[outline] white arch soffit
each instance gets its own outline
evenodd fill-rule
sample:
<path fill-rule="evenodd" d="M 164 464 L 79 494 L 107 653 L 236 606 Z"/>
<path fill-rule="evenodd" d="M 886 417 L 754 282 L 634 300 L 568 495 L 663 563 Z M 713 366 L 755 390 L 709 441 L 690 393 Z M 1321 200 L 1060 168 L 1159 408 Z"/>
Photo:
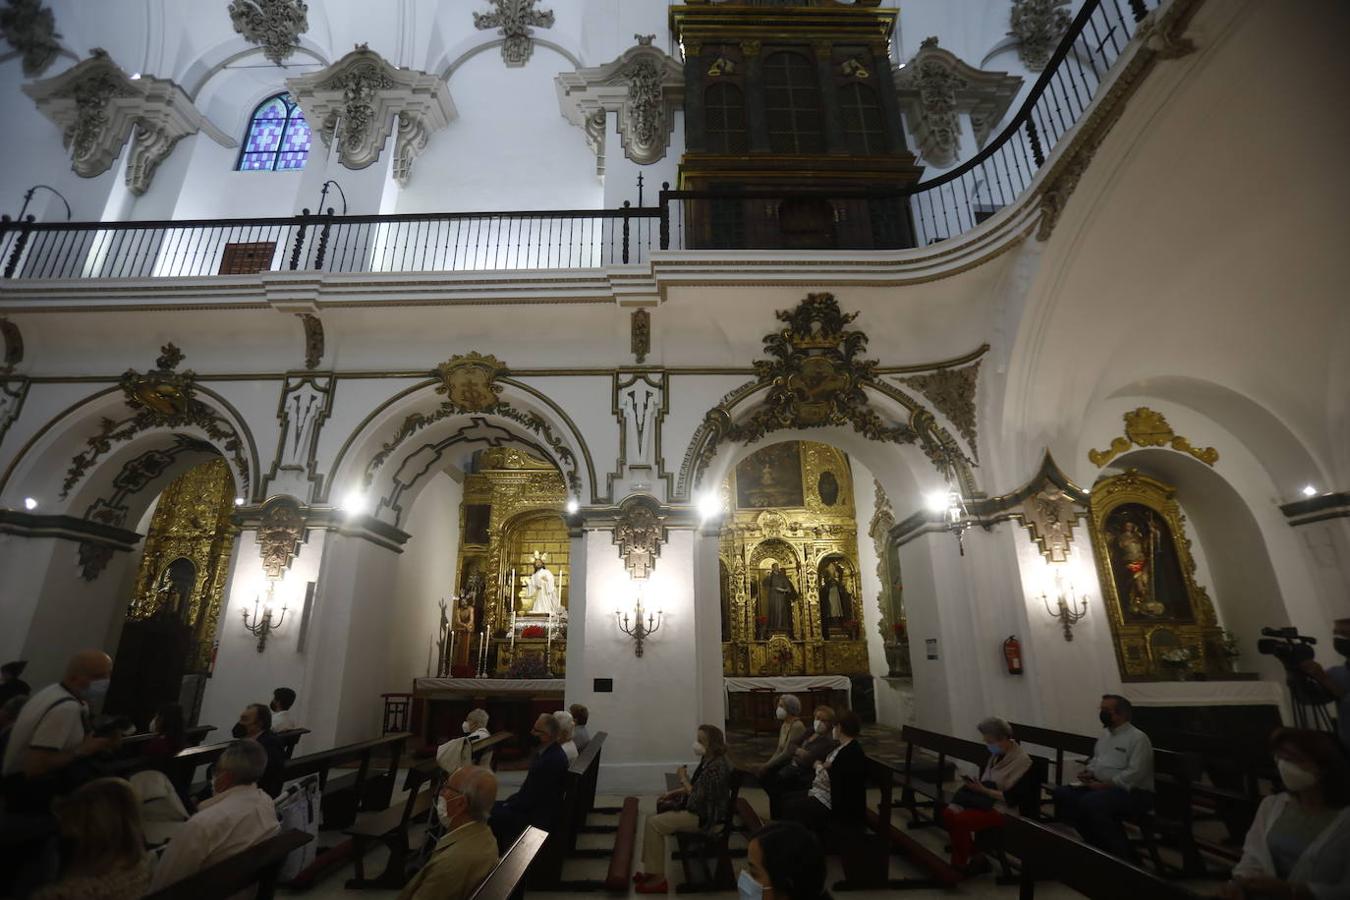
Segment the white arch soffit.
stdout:
<path fill-rule="evenodd" d="M 206 51 L 190 64 L 184 73 L 183 80 L 195 79 L 190 87 L 184 87 L 185 92 L 194 103 L 210 81 L 233 64 L 251 56 L 262 55 L 263 47 L 250 45 L 239 38 L 225 41 Z M 295 53 L 304 55 L 314 60 L 314 64 L 325 68 L 332 64 L 326 54 L 303 35 L 300 45 L 295 48 Z M 278 80 L 279 90 L 284 90 L 285 79 L 296 73 L 292 71 L 290 66 L 274 66 L 279 72 Z M 238 49 L 242 44 L 244 49 Z"/>
<path fill-rule="evenodd" d="M 439 72 L 438 77 L 444 82 L 448 82 L 458 68 L 472 58 L 490 49 L 500 47 L 506 42 L 504 38 L 497 37 L 472 47 L 460 53 L 452 62 L 445 63 L 451 52 L 447 50 L 430 70 Z M 582 64 L 578 56 L 562 45 L 541 37 L 537 33 L 530 38 L 534 45 L 554 51 L 561 56 L 575 68 L 580 68 Z"/>

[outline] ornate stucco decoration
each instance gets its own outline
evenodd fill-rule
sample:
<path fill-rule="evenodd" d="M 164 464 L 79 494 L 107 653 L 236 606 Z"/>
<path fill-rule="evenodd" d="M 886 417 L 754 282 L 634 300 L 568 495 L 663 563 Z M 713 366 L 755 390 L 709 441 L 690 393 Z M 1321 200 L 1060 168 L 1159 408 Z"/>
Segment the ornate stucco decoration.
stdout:
<path fill-rule="evenodd" d="M 53 11 L 43 6 L 41 0 L 10 0 L 0 12 L 0 34 L 21 56 L 24 76 L 38 76 L 50 65 L 61 49 L 59 42 L 61 35 L 56 32 Z"/>
<path fill-rule="evenodd" d="M 29 389 L 30 383 L 28 378 L 19 376 L 0 377 L 0 444 L 11 426 L 17 419 L 21 411 Z"/>
<path fill-rule="evenodd" d="M 265 57 L 276 65 L 282 65 L 294 52 L 300 41 L 300 36 L 308 29 L 307 4 L 301 0 L 232 0 L 228 10 L 235 31 L 251 43 L 261 46 Z"/>
<path fill-rule="evenodd" d="M 1124 414 L 1125 436 L 1114 438 L 1106 450 L 1090 450 L 1087 456 L 1094 466 L 1104 467 L 1118 456 L 1130 449 L 1132 444 L 1142 447 L 1156 447 L 1169 446 L 1174 450 L 1188 454 L 1206 465 L 1213 466 L 1219 459 L 1219 452 L 1213 447 L 1197 448 L 1188 439 L 1176 434 L 1162 414 L 1146 407 L 1140 407 Z"/>
<path fill-rule="evenodd" d="M 615 527 L 613 539 L 630 577 L 636 580 L 644 580 L 651 574 L 666 538 L 663 516 L 659 516 L 657 503 L 652 498 L 634 497 L 622 504 L 621 513 Z"/>
<path fill-rule="evenodd" d="M 22 360 L 24 355 L 24 345 L 21 332 L 14 322 L 6 318 L 0 318 L 0 344 L 3 348 L 3 357 L 0 361 L 0 374 L 7 374 L 13 371 Z"/>
<path fill-rule="evenodd" d="M 502 57 L 508 67 L 522 67 L 528 62 L 533 50 L 533 28 L 551 28 L 555 22 L 552 10 L 535 9 L 536 0 L 488 0 L 496 11 L 487 13 L 473 12 L 474 27 L 480 30 L 496 29 L 505 38 L 502 48 Z"/>
<path fill-rule="evenodd" d="M 337 134 L 339 160 L 349 169 L 362 169 L 376 162 L 398 122 L 394 146 L 393 177 L 401 186 L 407 183 L 415 160 L 425 148 L 430 136 L 444 127 L 457 115 L 446 83 L 436 76 L 395 66 L 363 44 L 323 71 L 288 79 L 286 85 L 327 147 Z"/>
<path fill-rule="evenodd" d="M 975 398 L 978 381 L 979 361 L 971 365 L 958 368 L 946 368 L 930 373 L 900 378 L 901 382 L 915 388 L 932 403 L 936 409 L 947 417 L 965 439 L 974 459 L 978 460 L 977 425 Z"/>
<path fill-rule="evenodd" d="M 1068 9 L 1071 0 L 1013 0 L 1010 21 L 1011 30 L 1007 33 L 1017 40 L 1019 57 L 1030 71 L 1042 71 L 1071 23 L 1071 16 Z"/>
<path fill-rule="evenodd" d="M 133 194 L 141 195 L 149 188 L 155 171 L 180 139 L 205 128 L 220 143 L 230 146 L 234 142 L 207 124 L 181 87 L 169 80 L 146 76 L 132 79 L 110 59 L 106 51 L 95 49 L 92 56 L 53 78 L 22 86 L 43 114 L 63 129 L 63 144 L 71 153 L 73 170 L 83 177 L 95 177 L 108 170 L 134 132 L 125 181 Z"/>
<path fill-rule="evenodd" d="M 518 409 L 498 396 L 502 388 L 498 380 L 508 372 L 506 364 L 494 356 L 472 353 L 455 356 L 438 366 L 432 374 L 439 382 L 435 391 L 448 397 L 431 413 L 413 412 L 406 417 L 395 433 L 372 458 L 366 469 L 364 479 L 366 486 L 373 482 L 375 474 L 403 443 L 426 427 L 452 416 L 483 414 L 501 417 L 527 429 L 543 441 L 542 450 L 551 455 L 575 495 L 580 495 L 581 485 L 576 456 L 545 418 L 530 410 Z"/>
<path fill-rule="evenodd" d="M 269 579 L 280 579 L 299 553 L 301 543 L 305 535 L 305 520 L 298 501 L 291 497 L 281 496 L 268 500 L 262 510 L 257 532 L 257 540 L 264 571 Z"/>
<path fill-rule="evenodd" d="M 924 159 L 933 165 L 946 166 L 956 162 L 960 149 L 960 113 L 968 114 L 977 147 L 983 147 L 993 129 L 1002 119 L 1021 87 L 1022 78 L 1005 73 L 975 69 L 939 45 L 936 36 L 924 40 L 919 51 L 908 64 L 895 70 L 894 79 L 902 111 Z"/>
<path fill-rule="evenodd" d="M 591 122 L 598 122 L 603 129 L 604 115 L 611 111 L 617 114 L 618 129 L 626 157 L 642 166 L 663 159 L 668 149 L 674 123 L 674 112 L 683 105 L 684 70 L 678 61 L 655 46 L 644 35 L 635 35 L 639 43 L 608 64 L 559 74 L 555 79 L 561 111 L 567 119 L 587 133 L 588 142 L 599 157 L 603 152 L 603 131 L 598 140 L 592 137 Z"/>
<path fill-rule="evenodd" d="M 631 351 L 635 358 L 636 363 L 640 365 L 644 363 L 651 346 L 651 337 L 650 314 L 646 309 L 639 308 L 632 311 L 631 319 Z"/>
<path fill-rule="evenodd" d="M 297 313 L 303 325 L 305 341 L 305 367 L 310 370 L 316 369 L 320 365 L 325 349 L 325 336 L 322 324 L 318 316 L 311 313 Z"/>
<path fill-rule="evenodd" d="M 861 358 L 869 340 L 864 332 L 846 328 L 859 314 L 842 312 L 831 293 L 810 294 L 793 310 L 779 310 L 776 315 L 788 327 L 765 336 L 764 345 L 769 358 L 755 361 L 756 382 L 734 391 L 708 413 L 694 437 L 684 468 L 696 483 L 724 440 L 749 445 L 777 430 L 848 425 L 869 440 L 900 444 L 917 444 L 945 476 L 963 479 L 966 490 L 973 490 L 967 467 L 969 460 L 929 412 L 880 380 L 876 373 L 878 362 Z M 865 386 L 893 398 L 911 410 L 909 422 L 889 423 L 871 406 Z M 740 399 L 764 389 L 765 400 L 737 422 L 730 411 Z"/>
<path fill-rule="evenodd" d="M 119 383 L 125 403 L 134 413 L 129 418 L 118 420 L 104 418 L 98 433 L 87 440 L 87 449 L 73 458 L 63 484 L 61 498 L 65 499 L 75 485 L 115 445 L 154 428 L 176 429 L 194 427 L 200 430 L 228 455 L 240 480 L 240 495 L 248 496 L 248 466 L 244 454 L 244 443 L 232 424 L 207 403 L 199 399 L 195 373 L 190 370 L 176 371 L 185 356 L 172 342 L 162 347 L 154 370 L 143 374 L 133 369 L 124 373 Z"/>
<path fill-rule="evenodd" d="M 1073 527 L 1080 514 L 1084 511 L 1082 506 L 1061 487 L 1047 483 L 1023 502 L 1021 517 L 1039 551 L 1049 562 L 1060 563 L 1067 560 L 1073 535 Z"/>

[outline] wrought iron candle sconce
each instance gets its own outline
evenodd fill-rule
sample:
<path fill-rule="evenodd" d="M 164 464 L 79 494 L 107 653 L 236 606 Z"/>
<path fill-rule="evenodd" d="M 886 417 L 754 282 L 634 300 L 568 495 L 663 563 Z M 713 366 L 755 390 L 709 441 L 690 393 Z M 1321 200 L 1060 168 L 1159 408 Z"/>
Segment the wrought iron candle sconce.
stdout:
<path fill-rule="evenodd" d="M 272 603 L 274 592 L 275 582 L 269 580 L 266 603 L 262 603 L 260 609 L 260 599 L 256 597 L 251 622 L 248 609 L 241 611 L 245 629 L 258 638 L 257 651 L 261 654 L 264 650 L 268 635 L 282 626 L 287 612 L 287 607 L 284 600 L 279 616 L 273 622 L 273 612 Z"/>

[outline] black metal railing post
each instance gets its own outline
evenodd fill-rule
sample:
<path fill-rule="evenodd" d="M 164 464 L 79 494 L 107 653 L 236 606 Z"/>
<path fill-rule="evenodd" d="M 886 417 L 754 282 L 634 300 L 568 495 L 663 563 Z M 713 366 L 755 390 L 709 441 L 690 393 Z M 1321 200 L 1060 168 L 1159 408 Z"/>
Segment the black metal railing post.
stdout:
<path fill-rule="evenodd" d="M 630 201 L 624 201 L 623 205 L 622 228 L 622 262 L 626 264 L 629 262 L 630 250 L 630 217 L 629 210 L 631 206 Z"/>
<path fill-rule="evenodd" d="M 317 271 L 323 269 L 329 238 L 330 232 L 332 225 L 331 218 L 334 214 L 334 208 L 329 207 L 326 211 L 328 219 L 321 229 L 316 254 L 314 267 Z"/>
<path fill-rule="evenodd" d="M 298 270 L 310 212 L 309 208 L 303 208 L 301 213 L 297 218 L 300 222 L 296 232 L 289 264 L 289 270 Z"/>
<path fill-rule="evenodd" d="M 1045 159 L 1038 131 L 1033 120 L 1028 118 L 1027 123 L 1028 135 L 1034 161 L 1038 167 L 1044 165 Z"/>
<path fill-rule="evenodd" d="M 29 214 L 17 223 L 19 232 L 5 267 L 3 274 L 5 278 L 12 278 L 27 242 L 31 233 L 31 226 L 35 219 L 34 214 Z M 6 231 L 10 229 L 12 220 L 7 214 L 0 218 L 4 224 L 0 224 L 0 240 Z"/>
<path fill-rule="evenodd" d="M 669 200 L 670 184 L 664 181 L 658 199 L 658 205 L 660 212 L 659 237 L 659 247 L 663 250 L 669 249 L 670 241 L 670 227 Z"/>
<path fill-rule="evenodd" d="M 1148 12 L 1144 0 L 1129 0 L 1129 5 L 1136 23 L 1141 22 L 1147 16 Z"/>

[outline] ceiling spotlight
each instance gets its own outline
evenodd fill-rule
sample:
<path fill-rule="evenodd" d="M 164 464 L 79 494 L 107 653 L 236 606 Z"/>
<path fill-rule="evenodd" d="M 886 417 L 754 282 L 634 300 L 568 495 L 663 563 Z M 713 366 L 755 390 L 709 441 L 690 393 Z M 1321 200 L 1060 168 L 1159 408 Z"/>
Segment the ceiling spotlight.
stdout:
<path fill-rule="evenodd" d="M 1303 487 L 1301 491 L 1305 497 L 1314 497 L 1318 492 L 1315 486 L 1308 484 Z"/>
<path fill-rule="evenodd" d="M 949 507 L 949 502 L 950 492 L 946 490 L 935 490 L 925 493 L 924 498 L 925 505 L 931 512 L 946 512 Z"/>
<path fill-rule="evenodd" d="M 38 501 L 34 498 L 30 497 L 26 497 L 23 502 L 25 509 L 30 511 L 36 509 L 38 505 Z"/>
<path fill-rule="evenodd" d="M 242 497 L 236 497 L 234 500 L 234 505 L 239 508 L 245 504 L 245 499 Z"/>
<path fill-rule="evenodd" d="M 142 77 L 141 73 L 137 72 L 133 73 L 129 76 L 129 80 L 138 80 Z"/>
<path fill-rule="evenodd" d="M 345 497 L 342 504 L 342 508 L 345 513 L 349 515 L 359 515 L 365 513 L 368 507 L 368 501 L 366 496 L 362 491 L 354 489 L 348 492 Z"/>
<path fill-rule="evenodd" d="M 574 498 L 569 498 L 566 504 L 565 509 L 568 514 L 575 514 L 579 508 L 579 502 Z"/>
<path fill-rule="evenodd" d="M 722 511 L 722 504 L 720 498 L 713 491 L 709 491 L 701 495 L 697 502 L 697 506 L 701 519 L 706 522 L 721 515 Z"/>

